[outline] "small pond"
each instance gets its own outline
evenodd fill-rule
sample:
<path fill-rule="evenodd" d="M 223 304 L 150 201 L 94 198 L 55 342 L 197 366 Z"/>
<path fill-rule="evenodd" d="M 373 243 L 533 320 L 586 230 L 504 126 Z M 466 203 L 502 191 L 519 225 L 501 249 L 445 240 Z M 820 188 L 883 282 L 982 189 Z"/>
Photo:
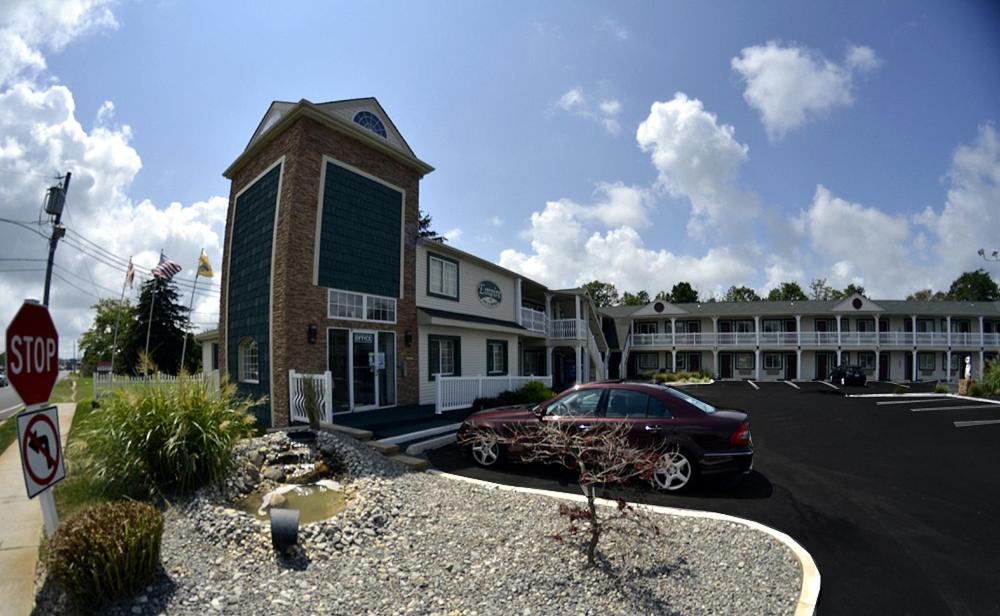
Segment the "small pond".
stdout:
<path fill-rule="evenodd" d="M 236 509 L 250 514 L 260 520 L 269 520 L 268 507 L 263 506 L 266 497 L 280 493 L 286 501 L 280 505 L 281 508 L 296 509 L 300 511 L 299 525 L 303 525 L 330 518 L 343 510 L 347 503 L 345 494 L 335 482 L 322 481 L 315 484 L 297 485 L 286 485 L 266 494 L 259 491 L 254 492 L 235 504 Z"/>

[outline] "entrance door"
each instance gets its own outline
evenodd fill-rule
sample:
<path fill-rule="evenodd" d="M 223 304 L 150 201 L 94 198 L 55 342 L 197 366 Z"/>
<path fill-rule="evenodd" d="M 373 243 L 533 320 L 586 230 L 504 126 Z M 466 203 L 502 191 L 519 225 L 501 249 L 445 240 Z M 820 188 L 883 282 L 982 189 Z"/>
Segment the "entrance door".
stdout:
<path fill-rule="evenodd" d="M 879 375 L 878 377 L 879 381 L 887 382 L 890 381 L 890 353 L 886 352 L 880 352 L 879 357 Z"/>
<path fill-rule="evenodd" d="M 729 379 L 733 378 L 732 359 L 732 353 L 722 353 L 720 356 L 720 378 L 725 379 Z"/>
<path fill-rule="evenodd" d="M 797 353 L 787 353 L 785 357 L 785 380 L 793 380 L 798 378 L 797 373 Z"/>
<path fill-rule="evenodd" d="M 687 361 L 687 367 L 688 371 L 695 372 L 701 370 L 701 353 L 689 353 Z"/>
<path fill-rule="evenodd" d="M 354 410 L 362 410 L 376 407 L 376 388 L 377 368 L 375 352 L 376 333 L 372 331 L 352 331 L 352 370 L 353 402 Z"/>
<path fill-rule="evenodd" d="M 396 393 L 395 388 L 396 384 L 395 371 L 396 367 L 395 352 L 395 332 L 376 332 L 378 351 L 375 358 L 377 367 L 377 389 L 378 393 L 377 402 L 378 406 L 392 406 L 396 404 Z"/>
<path fill-rule="evenodd" d="M 904 353 L 904 380 L 908 382 L 912 382 L 914 380 L 913 375 L 913 370 L 912 353 Z"/>
<path fill-rule="evenodd" d="M 328 329 L 328 368 L 331 372 L 333 383 L 333 401 L 335 414 L 350 411 L 350 379 L 349 368 L 350 364 L 349 357 L 349 331 L 345 329 Z"/>
<path fill-rule="evenodd" d="M 828 380 L 831 371 L 831 367 L 829 364 L 829 353 L 816 353 L 816 380 Z"/>

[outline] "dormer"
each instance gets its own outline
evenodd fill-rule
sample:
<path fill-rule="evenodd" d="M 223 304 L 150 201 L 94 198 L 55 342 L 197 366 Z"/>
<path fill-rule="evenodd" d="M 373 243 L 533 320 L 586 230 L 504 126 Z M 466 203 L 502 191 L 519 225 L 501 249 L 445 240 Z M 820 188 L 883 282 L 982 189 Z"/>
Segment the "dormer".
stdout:
<path fill-rule="evenodd" d="M 857 293 L 855 293 L 843 300 L 832 308 L 832 312 L 845 313 L 868 313 L 883 312 L 884 308 L 871 300 Z"/>

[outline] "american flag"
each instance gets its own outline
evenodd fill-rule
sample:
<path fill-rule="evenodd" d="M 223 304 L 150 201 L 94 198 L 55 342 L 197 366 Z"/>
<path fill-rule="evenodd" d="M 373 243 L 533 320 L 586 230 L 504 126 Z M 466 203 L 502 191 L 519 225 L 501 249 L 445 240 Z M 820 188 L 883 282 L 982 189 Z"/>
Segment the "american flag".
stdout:
<path fill-rule="evenodd" d="M 165 255 L 161 252 L 159 264 L 151 270 L 152 275 L 157 278 L 163 280 L 169 280 L 175 275 L 180 272 L 182 268 L 179 265 L 165 257 Z"/>
<path fill-rule="evenodd" d="M 135 270 L 131 258 L 130 258 L 126 275 L 126 283 L 129 288 L 132 288 L 134 279 Z"/>

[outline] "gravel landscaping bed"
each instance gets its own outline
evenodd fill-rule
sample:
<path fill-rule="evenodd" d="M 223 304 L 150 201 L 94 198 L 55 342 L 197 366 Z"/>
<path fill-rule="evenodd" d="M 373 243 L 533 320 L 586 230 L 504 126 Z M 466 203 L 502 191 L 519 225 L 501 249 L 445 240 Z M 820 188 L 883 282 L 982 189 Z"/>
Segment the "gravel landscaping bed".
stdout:
<path fill-rule="evenodd" d="M 652 515 L 661 533 L 654 535 L 644 523 L 636 532 L 608 534 L 601 539 L 602 566 L 587 569 L 582 536 L 551 537 L 565 531 L 565 519 L 557 515 L 558 499 L 499 490 L 427 474 L 407 473 L 402 467 L 348 437 L 323 434 L 320 443 L 344 462 L 349 503 L 343 513 L 300 529 L 300 549 L 285 557 L 274 554 L 265 525 L 224 505 L 254 474 L 239 463 L 223 490 L 206 490 L 167 511 L 162 550 L 163 571 L 139 598 L 107 609 L 110 614 L 481 614 L 793 614 L 801 583 L 801 570 L 796 558 L 786 547 L 769 536 L 729 522 Z M 234 455 L 240 462 L 284 446 L 284 435 L 273 434 L 241 444 Z M 42 592 L 39 613 L 60 613 L 66 608 L 56 596 Z"/>

